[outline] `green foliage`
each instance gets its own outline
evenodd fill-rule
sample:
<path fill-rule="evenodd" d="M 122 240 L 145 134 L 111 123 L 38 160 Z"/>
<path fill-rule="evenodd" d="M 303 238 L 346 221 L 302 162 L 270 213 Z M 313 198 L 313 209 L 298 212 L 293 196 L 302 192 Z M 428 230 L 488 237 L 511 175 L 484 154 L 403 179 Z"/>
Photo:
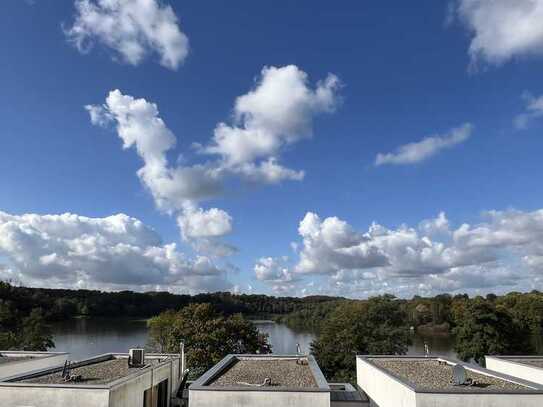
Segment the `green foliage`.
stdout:
<path fill-rule="evenodd" d="M 515 320 L 503 307 L 496 306 L 493 302 L 479 297 L 470 302 L 466 301 L 462 306 L 457 307 L 455 314 L 455 320 L 456 326 L 453 331 L 455 335 L 455 351 L 462 360 L 474 360 L 480 364 L 484 364 L 484 355 L 515 354 L 528 354 L 532 352 L 529 331 Z"/>
<path fill-rule="evenodd" d="M 315 332 L 319 332 L 321 328 L 321 325 L 326 318 L 335 310 L 337 306 L 347 300 L 341 299 L 343 300 L 334 300 L 312 304 L 308 304 L 308 306 L 299 310 L 286 315 L 279 316 L 274 318 L 275 322 L 282 323 L 295 330 L 303 330 Z"/>
<path fill-rule="evenodd" d="M 25 316 L 13 307 L 11 303 L 0 299 L 0 349 L 11 350 L 44 351 L 54 346 L 50 329 L 48 325 L 46 325 L 42 310 L 36 307 L 30 311 L 29 315 Z"/>
<path fill-rule="evenodd" d="M 150 345 L 152 349 L 161 353 L 166 351 L 170 347 L 169 344 L 174 323 L 177 316 L 176 312 L 172 310 L 168 310 L 148 320 L 147 323 L 150 341 Z"/>
<path fill-rule="evenodd" d="M 263 295 L 250 295 L 244 294 L 238 295 L 227 292 L 205 293 L 192 296 L 188 295 L 179 295 L 166 292 L 152 292 L 140 293 L 128 291 L 112 292 L 104 292 L 93 290 L 79 290 L 18 287 L 0 281 L 0 300 L 10 301 L 27 316 L 33 308 L 42 308 L 46 319 L 50 321 L 61 320 L 76 316 L 99 317 L 109 317 L 113 315 L 122 315 L 126 317 L 151 317 L 170 309 L 179 309 L 187 305 L 195 303 L 210 303 L 218 310 L 227 315 L 242 313 L 246 315 L 284 315 L 319 304 L 338 300 L 338 297 L 312 296 L 303 298 L 291 297 L 275 297 Z"/>
<path fill-rule="evenodd" d="M 149 321 L 151 341 L 160 346 L 164 346 L 164 350 L 168 352 L 178 352 L 180 342 L 184 341 L 187 354 L 187 364 L 193 376 L 198 376 L 207 370 L 227 355 L 233 353 L 271 353 L 271 347 L 267 341 L 267 336 L 260 333 L 254 325 L 240 314 L 225 316 L 219 312 L 210 304 L 191 304 L 177 312 L 169 311 L 163 313 Z"/>
<path fill-rule="evenodd" d="M 406 323 L 407 317 L 401 306 L 401 302 L 390 296 L 370 298 L 368 301 L 351 301 L 340 304 L 330 315 L 323 324 L 319 337 L 312 343 L 311 349 L 327 379 L 338 380 L 355 381 L 355 356 L 363 354 L 405 354 L 410 343 L 409 329 Z"/>
<path fill-rule="evenodd" d="M 52 334 L 50 328 L 45 322 L 42 309 L 33 309 L 30 314 L 22 320 L 19 345 L 18 347 L 23 350 L 34 351 L 45 351 L 49 348 L 55 347 L 52 338 Z"/>

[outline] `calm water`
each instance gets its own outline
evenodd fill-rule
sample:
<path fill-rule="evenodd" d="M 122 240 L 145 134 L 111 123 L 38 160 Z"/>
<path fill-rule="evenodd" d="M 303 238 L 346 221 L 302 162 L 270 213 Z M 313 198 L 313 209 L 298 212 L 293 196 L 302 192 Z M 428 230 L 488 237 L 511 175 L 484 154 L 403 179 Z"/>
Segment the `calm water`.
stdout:
<path fill-rule="evenodd" d="M 146 322 L 142 320 L 113 319 L 74 319 L 55 324 L 53 328 L 56 350 L 69 352 L 73 361 L 96 355 L 111 352 L 127 352 L 128 348 L 143 347 L 147 344 L 148 338 Z M 307 332 L 297 332 L 282 324 L 268 323 L 257 323 L 259 330 L 269 334 L 269 340 L 273 347 L 273 352 L 277 354 L 291 354 L 296 352 L 296 344 L 299 343 L 303 352 L 308 352 L 311 341 L 315 338 L 314 334 Z M 431 337 L 425 338 L 418 336 L 413 336 L 413 343 L 408 354 L 424 354 L 424 342 L 427 342 L 432 353 L 449 356 L 454 356 L 451 339 L 447 337 Z"/>

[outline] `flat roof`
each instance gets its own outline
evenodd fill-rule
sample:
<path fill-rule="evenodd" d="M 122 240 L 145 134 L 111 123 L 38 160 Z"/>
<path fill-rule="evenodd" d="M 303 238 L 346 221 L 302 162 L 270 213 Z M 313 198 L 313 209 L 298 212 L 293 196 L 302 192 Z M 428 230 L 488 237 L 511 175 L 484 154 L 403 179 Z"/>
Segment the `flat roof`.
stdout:
<path fill-rule="evenodd" d="M 173 355 L 146 355 L 146 365 L 142 367 L 129 367 L 128 362 L 127 355 L 121 354 L 108 354 L 73 363 L 70 366 L 70 374 L 74 376 L 81 376 L 79 381 L 65 381 L 62 375 L 63 368 L 62 366 L 15 377 L 9 380 L 10 383 L 14 383 L 44 385 L 67 385 L 69 386 L 104 385 L 143 371 L 152 366 L 156 366 Z"/>
<path fill-rule="evenodd" d="M 34 359 L 37 357 L 29 356 L 4 356 L 0 353 L 0 365 L 29 360 Z"/>
<path fill-rule="evenodd" d="M 228 355 L 191 385 L 188 390 L 219 390 L 297 391 L 330 391 L 328 384 L 313 357 L 309 355 Z"/>
<path fill-rule="evenodd" d="M 208 386 L 255 386 L 262 385 L 266 379 L 270 379 L 270 386 L 299 387 L 318 387 L 305 358 L 295 359 L 245 359 L 241 358 L 236 360 L 224 371 L 210 382 Z"/>
<path fill-rule="evenodd" d="M 531 366 L 532 367 L 543 369 L 543 356 L 487 356 L 487 357 L 505 360 L 507 361 Z"/>
<path fill-rule="evenodd" d="M 417 392 L 462 393 L 543 393 L 543 387 L 537 384 L 488 370 L 474 365 L 440 357 L 379 356 L 362 356 L 364 360 L 410 388 Z M 456 386 L 452 384 L 453 368 L 457 363 L 465 367 L 466 373 L 466 378 L 470 378 L 474 381 L 474 385 Z"/>
<path fill-rule="evenodd" d="M 29 351 L 0 351 L 0 365 L 23 362 L 35 359 L 40 359 L 52 357 L 62 355 L 68 356 L 68 353 L 64 352 L 51 352 Z"/>

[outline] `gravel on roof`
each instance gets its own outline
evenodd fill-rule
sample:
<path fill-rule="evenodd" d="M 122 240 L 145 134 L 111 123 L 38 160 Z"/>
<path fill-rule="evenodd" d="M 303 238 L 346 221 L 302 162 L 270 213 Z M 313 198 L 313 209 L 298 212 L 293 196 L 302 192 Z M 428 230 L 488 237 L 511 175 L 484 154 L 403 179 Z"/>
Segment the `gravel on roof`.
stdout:
<path fill-rule="evenodd" d="M 75 376 L 81 374 L 81 381 L 71 381 L 65 382 L 62 376 L 62 369 L 58 372 L 23 380 L 20 382 L 39 384 L 87 384 L 96 385 L 105 384 L 129 375 L 144 368 L 139 368 L 129 367 L 126 359 L 120 358 L 118 359 L 112 359 L 83 366 L 71 369 L 70 374 Z M 147 365 L 158 363 L 158 360 L 148 360 Z"/>
<path fill-rule="evenodd" d="M 239 387 L 262 384 L 266 378 L 271 378 L 271 386 L 277 386 L 295 388 L 317 388 L 318 386 L 309 366 L 306 364 L 297 364 L 296 359 L 272 359 L 239 359 L 212 381 L 209 385 L 213 387 Z"/>
<path fill-rule="evenodd" d="M 536 367 L 543 368 L 543 358 L 540 359 L 536 358 L 532 359 L 516 358 L 509 358 L 511 359 L 507 359 L 507 360 L 518 363 L 529 365 Z"/>
<path fill-rule="evenodd" d="M 454 386 L 451 382 L 453 375 L 453 366 L 448 364 L 440 364 L 436 359 L 424 360 L 415 360 L 385 359 L 375 358 L 370 360 L 376 365 L 402 378 L 418 388 L 429 390 L 465 390 L 469 389 L 486 390 L 530 390 L 530 388 L 525 386 L 494 377 L 481 374 L 466 369 L 466 377 L 475 381 L 477 385 L 471 386 Z"/>

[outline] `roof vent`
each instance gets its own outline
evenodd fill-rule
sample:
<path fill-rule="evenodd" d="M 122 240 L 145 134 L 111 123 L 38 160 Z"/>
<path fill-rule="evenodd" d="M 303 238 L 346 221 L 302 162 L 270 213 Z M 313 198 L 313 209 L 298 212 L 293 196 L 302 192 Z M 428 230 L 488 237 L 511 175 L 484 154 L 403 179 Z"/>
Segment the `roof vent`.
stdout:
<path fill-rule="evenodd" d="M 129 367 L 141 367 L 145 366 L 145 353 L 144 349 L 130 349 L 129 352 L 128 363 Z"/>

